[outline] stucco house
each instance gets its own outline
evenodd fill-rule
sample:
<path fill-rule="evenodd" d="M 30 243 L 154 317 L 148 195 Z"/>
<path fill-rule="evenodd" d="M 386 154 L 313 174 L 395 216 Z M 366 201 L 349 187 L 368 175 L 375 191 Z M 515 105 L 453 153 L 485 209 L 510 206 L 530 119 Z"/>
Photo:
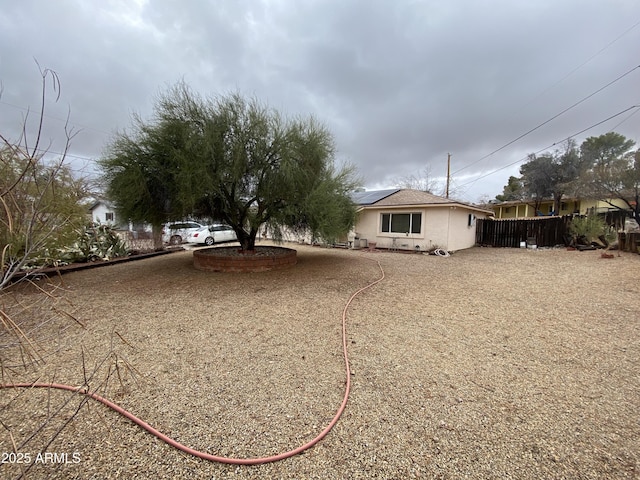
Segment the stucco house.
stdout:
<path fill-rule="evenodd" d="M 438 248 L 454 251 L 469 248 L 475 246 L 476 230 L 475 222 L 477 218 L 484 218 L 494 215 L 491 210 L 442 197 L 418 190 L 406 189 L 389 189 L 353 193 L 352 198 L 358 206 L 358 214 L 353 241 L 359 240 L 368 244 L 375 241 L 376 247 L 401 250 L 416 250 L 425 251 Z"/>

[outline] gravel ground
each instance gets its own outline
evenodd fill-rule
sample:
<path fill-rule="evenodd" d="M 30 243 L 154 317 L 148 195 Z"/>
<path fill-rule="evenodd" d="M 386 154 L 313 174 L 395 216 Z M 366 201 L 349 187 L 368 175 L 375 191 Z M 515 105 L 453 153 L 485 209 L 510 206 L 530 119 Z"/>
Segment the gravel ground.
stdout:
<path fill-rule="evenodd" d="M 602 260 L 599 252 L 472 248 L 446 258 L 416 254 L 372 253 L 298 246 L 298 265 L 286 270 L 253 274 L 210 273 L 194 270 L 190 251 L 64 275 L 57 281 L 67 303 L 58 303 L 86 326 L 71 322 L 62 333 L 54 322 L 36 331 L 49 353 L 47 364 L 34 371 L 5 360 L 3 381 L 51 381 L 89 386 L 182 443 L 213 454 L 237 457 L 262 457 L 290 450 L 309 441 L 328 424 L 342 400 L 345 378 L 341 347 L 341 313 L 351 293 L 380 277 L 379 260 L 387 278 L 355 299 L 349 311 L 347 329 L 353 388 L 345 412 L 335 427 L 319 444 L 302 454 L 279 462 L 255 466 L 222 465 L 194 458 L 167 446 L 126 419 L 81 395 L 44 389 L 0 390 L 0 451 L 31 455 L 30 465 L 1 464 L 1 477 L 78 479 L 153 478 L 333 478 L 342 479 L 375 478 L 565 478 L 569 479 L 640 478 L 640 255 L 625 254 Z M 65 427 L 47 448 L 58 457 L 48 459 L 36 456 L 60 428 Z M 23 304 L 30 302 L 28 292 L 16 292 Z"/>

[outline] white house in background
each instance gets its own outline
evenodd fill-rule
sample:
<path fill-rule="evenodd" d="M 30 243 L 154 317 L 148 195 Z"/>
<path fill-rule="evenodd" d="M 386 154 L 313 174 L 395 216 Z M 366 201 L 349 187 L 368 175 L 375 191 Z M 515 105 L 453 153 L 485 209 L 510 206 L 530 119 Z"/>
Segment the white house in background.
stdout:
<path fill-rule="evenodd" d="M 129 221 L 119 218 L 115 206 L 107 200 L 101 199 L 94 202 L 89 208 L 91 216 L 91 222 L 99 224 L 107 224 L 120 231 L 125 231 L 132 232 L 135 238 L 141 238 L 152 232 L 152 225 L 145 223 L 141 223 L 135 224 Z"/>
<path fill-rule="evenodd" d="M 108 224 L 115 227 L 120 225 L 119 219 L 117 217 L 115 207 L 105 200 L 98 200 L 89 207 L 93 223 L 102 224 Z M 126 223 L 122 224 L 126 226 Z"/>
<path fill-rule="evenodd" d="M 351 196 L 358 207 L 358 215 L 355 227 L 355 236 L 363 244 L 363 238 L 369 243 L 376 242 L 376 247 L 403 250 L 418 250 L 425 251 L 438 248 L 454 251 L 469 248 L 475 246 L 476 230 L 475 219 L 493 216 L 493 211 L 431 194 L 423 191 L 407 189 L 390 189 L 373 191 L 357 192 Z"/>

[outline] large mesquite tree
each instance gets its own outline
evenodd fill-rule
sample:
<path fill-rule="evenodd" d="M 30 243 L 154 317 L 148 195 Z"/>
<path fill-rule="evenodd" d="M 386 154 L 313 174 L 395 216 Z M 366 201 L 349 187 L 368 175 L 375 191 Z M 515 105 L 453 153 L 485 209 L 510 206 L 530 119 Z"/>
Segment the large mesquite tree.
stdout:
<path fill-rule="evenodd" d="M 275 238 L 281 238 L 284 227 L 309 230 L 315 236 L 330 240 L 347 233 L 355 221 L 355 207 L 348 195 L 357 185 L 351 168 L 338 169 L 333 165 L 334 145 L 330 131 L 312 119 L 287 119 L 253 99 L 249 101 L 237 94 L 204 100 L 183 84 L 177 84 L 158 98 L 153 119 L 146 123 L 137 117 L 132 134 L 119 133 L 107 147 L 105 156 L 101 161 L 107 181 L 109 195 L 118 205 L 124 215 L 136 221 L 150 221 L 154 224 L 192 214 L 220 219 L 233 227 L 244 251 L 254 251 L 256 236 L 267 227 Z"/>

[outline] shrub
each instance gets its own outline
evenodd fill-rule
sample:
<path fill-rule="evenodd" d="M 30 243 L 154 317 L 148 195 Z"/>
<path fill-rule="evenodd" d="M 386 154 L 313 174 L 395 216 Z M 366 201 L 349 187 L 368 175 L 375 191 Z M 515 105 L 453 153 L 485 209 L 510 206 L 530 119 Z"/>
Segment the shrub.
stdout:
<path fill-rule="evenodd" d="M 78 239 L 72 248 L 62 252 L 62 256 L 69 259 L 72 262 L 82 262 L 99 260 L 103 260 L 107 261 L 117 257 L 128 256 L 128 251 L 125 242 L 121 239 L 110 225 L 94 224 L 86 225 L 82 230 L 78 232 Z"/>
<path fill-rule="evenodd" d="M 604 220 L 604 218 L 595 214 L 590 214 L 586 216 L 576 217 L 573 218 L 569 227 L 569 231 L 577 241 L 581 239 L 588 243 L 593 242 L 603 236 L 610 242 L 616 237 L 614 233 Z"/>

